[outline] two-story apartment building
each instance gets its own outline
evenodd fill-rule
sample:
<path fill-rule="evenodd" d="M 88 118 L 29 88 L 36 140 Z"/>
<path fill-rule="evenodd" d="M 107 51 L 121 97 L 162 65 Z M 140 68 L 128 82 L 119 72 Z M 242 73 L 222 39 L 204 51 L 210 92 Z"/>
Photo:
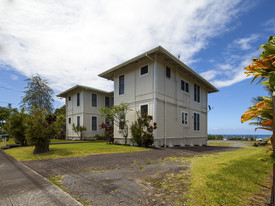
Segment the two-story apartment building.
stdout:
<path fill-rule="evenodd" d="M 157 128 L 154 132 L 155 146 L 173 146 L 177 145 L 181 146 L 190 145 L 206 145 L 207 141 L 207 120 L 208 98 L 208 93 L 213 93 L 219 90 L 166 50 L 159 46 L 102 73 L 98 76 L 114 81 L 114 105 L 118 105 L 123 102 L 130 104 L 132 110 L 127 114 L 126 118 L 130 124 L 137 119 L 137 112 L 143 111 L 153 116 L 153 120 L 157 123 Z M 119 128 L 115 125 L 114 130 L 115 142 L 123 144 L 125 139 L 118 133 Z"/>
<path fill-rule="evenodd" d="M 85 126 L 87 130 L 83 133 L 85 138 L 93 137 L 97 134 L 100 135 L 104 135 L 104 130 L 99 128 L 99 124 L 105 122 L 104 118 L 100 116 L 99 107 L 113 107 L 113 92 L 108 92 L 90 87 L 79 85 L 77 85 L 57 95 L 59 97 L 65 98 L 66 104 L 66 139 L 79 139 L 78 135 L 73 131 L 72 125 L 74 124 L 77 126 Z"/>

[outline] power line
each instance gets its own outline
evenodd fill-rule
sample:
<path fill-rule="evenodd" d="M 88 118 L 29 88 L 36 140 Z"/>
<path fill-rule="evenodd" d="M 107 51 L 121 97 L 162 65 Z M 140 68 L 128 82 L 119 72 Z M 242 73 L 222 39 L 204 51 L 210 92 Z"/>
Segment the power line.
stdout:
<path fill-rule="evenodd" d="M 1 88 L 5 89 L 16 92 L 20 93 L 24 93 L 25 92 L 21 91 L 10 88 L 3 86 L 0 85 Z"/>

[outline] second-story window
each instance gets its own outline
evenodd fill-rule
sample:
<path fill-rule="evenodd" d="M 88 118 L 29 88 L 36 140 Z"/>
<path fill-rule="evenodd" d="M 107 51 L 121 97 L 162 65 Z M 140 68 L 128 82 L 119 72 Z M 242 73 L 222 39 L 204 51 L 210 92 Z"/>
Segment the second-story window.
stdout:
<path fill-rule="evenodd" d="M 69 96 L 68 99 L 68 101 L 71 101 L 71 96 Z"/>
<path fill-rule="evenodd" d="M 119 95 L 123 95 L 124 93 L 124 88 L 125 84 L 124 75 L 120 75 L 122 76 L 119 76 Z"/>
<path fill-rule="evenodd" d="M 80 106 L 80 93 L 77 93 L 77 106 Z"/>
<path fill-rule="evenodd" d="M 105 107 L 111 108 L 110 107 L 110 97 L 105 96 Z"/>
<path fill-rule="evenodd" d="M 92 94 L 91 98 L 93 99 L 91 99 L 92 103 L 92 107 L 97 107 L 97 94 Z"/>
<path fill-rule="evenodd" d="M 166 67 L 166 77 L 171 78 L 171 69 L 168 67 Z"/>
<path fill-rule="evenodd" d="M 200 86 L 196 85 L 195 83 L 194 86 L 194 101 L 199 102 L 200 102 Z"/>
<path fill-rule="evenodd" d="M 189 93 L 189 83 L 183 80 L 181 80 L 181 90 L 186 92 Z"/>
<path fill-rule="evenodd" d="M 148 65 L 146 65 L 140 68 L 140 76 L 144 76 L 144 75 L 148 74 L 149 70 L 148 72 Z"/>

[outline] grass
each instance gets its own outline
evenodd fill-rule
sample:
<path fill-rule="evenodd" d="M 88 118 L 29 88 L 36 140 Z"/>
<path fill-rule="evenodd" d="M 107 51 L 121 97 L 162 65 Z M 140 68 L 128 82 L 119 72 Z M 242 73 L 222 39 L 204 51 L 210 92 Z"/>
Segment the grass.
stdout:
<path fill-rule="evenodd" d="M 150 150 L 138 147 L 134 147 L 119 145 L 113 145 L 105 143 L 100 142 L 98 143 L 84 143 L 66 144 L 50 145 L 50 151 L 46 153 L 40 154 L 32 154 L 33 150 L 34 150 L 34 146 L 22 147 L 14 148 L 6 150 L 4 151 L 8 154 L 12 156 L 16 159 L 20 161 L 40 160 L 45 159 L 55 159 L 60 158 L 71 157 L 91 155 L 99 154 L 114 153 L 137 152 Z"/>
<path fill-rule="evenodd" d="M 196 157 L 191 159 L 191 175 L 189 191 L 186 196 L 188 200 L 186 205 L 242 205 L 249 205 L 249 198 L 258 193 L 261 188 L 260 184 L 264 184 L 263 183 L 271 173 L 273 161 L 275 160 L 270 157 L 270 154 L 266 154 L 266 148 L 256 148 L 250 147 L 248 148 L 240 149 L 230 152 L 224 152 L 217 155 L 205 155 L 201 157 Z"/>
<path fill-rule="evenodd" d="M 208 142 L 207 145 L 210 146 L 231 146 L 233 145 L 229 142 Z"/>

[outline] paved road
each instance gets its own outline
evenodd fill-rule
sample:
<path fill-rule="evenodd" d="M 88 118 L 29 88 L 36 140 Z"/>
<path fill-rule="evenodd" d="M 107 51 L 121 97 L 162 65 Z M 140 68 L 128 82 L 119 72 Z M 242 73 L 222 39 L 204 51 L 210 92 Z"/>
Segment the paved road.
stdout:
<path fill-rule="evenodd" d="M 51 206 L 61 206 L 65 205 L 72 206 L 82 205 L 69 195 L 53 184 L 32 170 L 0 150 L 0 206 L 20 206 L 31 205 L 40 206 L 44 205 Z"/>

